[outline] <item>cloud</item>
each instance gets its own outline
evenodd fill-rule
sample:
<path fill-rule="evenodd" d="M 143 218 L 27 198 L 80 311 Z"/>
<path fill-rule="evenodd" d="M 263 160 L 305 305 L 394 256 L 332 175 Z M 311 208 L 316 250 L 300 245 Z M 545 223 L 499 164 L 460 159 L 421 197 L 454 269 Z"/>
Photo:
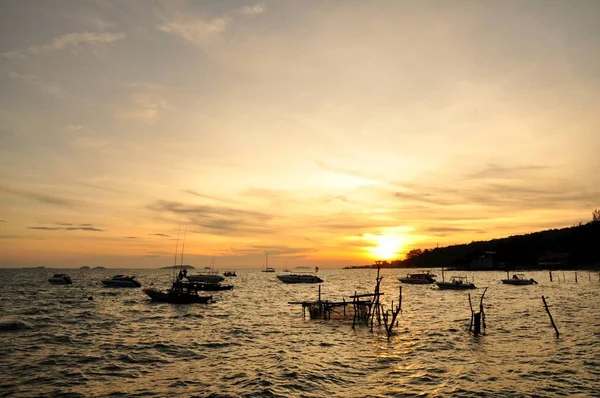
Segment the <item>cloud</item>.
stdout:
<path fill-rule="evenodd" d="M 128 239 L 137 239 L 140 237 L 132 236 L 128 236 L 124 238 Z"/>
<path fill-rule="evenodd" d="M 19 197 L 32 200 L 46 204 L 68 207 L 79 207 L 84 205 L 83 203 L 78 201 L 44 194 L 35 192 L 32 192 L 9 188 L 4 186 L 0 186 L 0 192 L 10 194 Z"/>
<path fill-rule="evenodd" d="M 57 82 L 44 80 L 43 78 L 37 75 L 32 74 L 22 73 L 11 71 L 9 73 L 9 77 L 14 80 L 18 80 L 23 81 L 36 87 L 46 94 L 53 96 L 57 98 L 63 98 L 66 96 L 67 92 L 61 84 Z"/>
<path fill-rule="evenodd" d="M 5 223 L 8 221 L 6 220 L 0 219 L 0 223 Z"/>
<path fill-rule="evenodd" d="M 100 232 L 104 232 L 105 230 L 93 227 L 80 226 L 74 227 L 56 227 L 34 226 L 30 226 L 26 228 L 29 229 L 35 230 L 54 231 L 73 231 L 78 230 L 85 231 Z"/>
<path fill-rule="evenodd" d="M 191 18 L 189 17 L 176 19 L 158 26 L 157 29 L 162 32 L 177 36 L 195 45 L 203 48 L 211 44 L 225 32 L 231 22 L 231 18 L 226 16 L 211 18 Z"/>
<path fill-rule="evenodd" d="M 171 237 L 170 235 L 161 233 L 154 233 L 150 234 L 147 234 L 151 236 L 166 237 L 166 238 Z"/>
<path fill-rule="evenodd" d="M 257 232 L 267 232 L 272 230 L 267 224 L 273 217 L 264 213 L 215 206 L 203 205 L 192 205 L 179 202 L 167 201 L 162 200 L 150 205 L 150 209 L 159 213 L 165 213 L 181 217 L 185 217 L 187 223 L 197 226 L 202 230 L 222 234 L 227 234 Z"/>
<path fill-rule="evenodd" d="M 72 132 L 76 131 L 80 131 L 84 129 L 85 128 L 81 125 L 80 125 L 69 124 L 64 127 L 65 131 Z"/>
<path fill-rule="evenodd" d="M 72 141 L 70 143 L 71 146 L 81 149 L 98 149 L 103 148 L 109 145 L 110 141 L 105 139 L 89 136 L 82 136 L 76 138 Z"/>
<path fill-rule="evenodd" d="M 155 121 L 162 110 L 169 108 L 169 104 L 161 94 L 151 91 L 144 91 L 135 93 L 130 96 L 130 105 L 125 109 L 120 109 L 115 113 L 117 117 L 133 119 L 151 123 Z"/>
<path fill-rule="evenodd" d="M 251 5 L 247 5 L 241 8 L 240 11 L 243 15 L 248 16 L 253 16 L 265 13 L 266 11 L 266 5 L 262 3 L 256 3 L 258 4 Z"/>
<path fill-rule="evenodd" d="M 467 175 L 467 178 L 471 179 L 484 178 L 523 178 L 524 174 L 529 172 L 547 170 L 551 168 L 550 166 L 540 165 L 503 166 L 493 163 L 490 163 L 483 169 Z"/>
<path fill-rule="evenodd" d="M 180 191 L 202 198 L 214 200 L 219 201 L 225 201 L 223 199 L 207 195 L 199 193 L 195 191 L 187 189 L 185 189 Z"/>
<path fill-rule="evenodd" d="M 122 33 L 96 32 L 84 31 L 86 32 L 77 32 L 65 34 L 57 37 L 48 42 L 41 45 L 31 46 L 25 49 L 1 53 L 0 58 L 9 59 L 25 58 L 32 55 L 40 55 L 58 51 L 69 50 L 76 52 L 85 47 L 97 47 L 112 43 L 125 38 L 126 35 Z"/>

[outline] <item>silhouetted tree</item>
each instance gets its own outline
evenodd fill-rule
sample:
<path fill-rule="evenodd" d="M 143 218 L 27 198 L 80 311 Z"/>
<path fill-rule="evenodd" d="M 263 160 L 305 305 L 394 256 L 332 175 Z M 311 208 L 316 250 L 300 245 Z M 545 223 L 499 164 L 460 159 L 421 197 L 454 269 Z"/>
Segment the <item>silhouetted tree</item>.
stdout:
<path fill-rule="evenodd" d="M 423 254 L 423 251 L 420 249 L 412 249 L 407 253 L 406 258 L 409 259 L 413 258 L 418 257 Z"/>
<path fill-rule="evenodd" d="M 600 209 L 595 209 L 592 213 L 593 216 L 592 221 L 593 222 L 600 222 Z"/>

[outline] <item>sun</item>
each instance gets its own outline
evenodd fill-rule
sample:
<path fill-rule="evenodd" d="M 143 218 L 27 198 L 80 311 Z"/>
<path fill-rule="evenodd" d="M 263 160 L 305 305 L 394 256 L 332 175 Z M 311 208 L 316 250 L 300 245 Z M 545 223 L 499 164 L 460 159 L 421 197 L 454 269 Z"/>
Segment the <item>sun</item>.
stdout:
<path fill-rule="evenodd" d="M 406 239 L 400 235 L 381 235 L 373 237 L 373 242 L 377 246 L 373 246 L 371 249 L 372 254 L 378 259 L 383 260 L 387 260 L 396 259 Z"/>

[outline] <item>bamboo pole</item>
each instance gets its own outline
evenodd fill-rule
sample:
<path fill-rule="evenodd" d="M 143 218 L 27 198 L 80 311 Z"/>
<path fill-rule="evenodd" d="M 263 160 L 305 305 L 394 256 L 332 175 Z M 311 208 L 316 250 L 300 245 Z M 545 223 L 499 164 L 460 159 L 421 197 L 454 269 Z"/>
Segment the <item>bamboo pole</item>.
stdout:
<path fill-rule="evenodd" d="M 546 311 L 548 314 L 552 325 L 556 333 L 556 337 L 558 338 L 559 336 L 559 332 L 556 326 L 552 316 L 549 309 L 546 301 L 544 296 L 542 296 L 542 300 L 545 307 Z"/>

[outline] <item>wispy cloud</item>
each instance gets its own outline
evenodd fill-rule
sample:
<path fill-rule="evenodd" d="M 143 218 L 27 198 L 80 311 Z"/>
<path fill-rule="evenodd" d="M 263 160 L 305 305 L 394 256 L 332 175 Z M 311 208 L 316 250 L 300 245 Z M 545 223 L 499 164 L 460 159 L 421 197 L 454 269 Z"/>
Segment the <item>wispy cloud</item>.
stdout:
<path fill-rule="evenodd" d="M 127 118 L 152 123 L 158 118 L 160 112 L 165 109 L 169 108 L 168 103 L 162 95 L 156 92 L 150 91 L 143 91 L 141 92 L 135 93 L 130 96 L 130 103 L 116 112 L 116 116 L 122 118 Z"/>
<path fill-rule="evenodd" d="M 172 20 L 158 26 L 157 28 L 159 31 L 179 37 L 195 45 L 203 48 L 212 43 L 226 31 L 231 22 L 231 18 L 227 16 L 221 16 L 212 18 L 192 17 L 183 17 Z"/>
<path fill-rule="evenodd" d="M 162 233 L 152 233 L 147 235 L 154 236 L 163 237 L 167 238 L 171 237 L 170 235 Z"/>
<path fill-rule="evenodd" d="M 128 239 L 137 239 L 140 237 L 134 236 L 128 236 L 124 238 Z"/>
<path fill-rule="evenodd" d="M 243 6 L 240 10 L 241 13 L 246 16 L 253 16 L 265 13 L 266 11 L 266 5 L 263 3 L 258 3 L 256 4 Z"/>
<path fill-rule="evenodd" d="M 44 44 L 31 46 L 25 49 L 1 53 L 0 58 L 9 59 L 25 58 L 32 55 L 39 55 L 58 51 L 69 50 L 73 52 L 77 52 L 86 47 L 97 47 L 112 43 L 125 38 L 125 33 L 94 32 L 86 31 L 84 32 L 78 32 L 70 33 L 59 36 Z"/>
<path fill-rule="evenodd" d="M 8 221 L 6 220 L 0 219 L 0 223 L 5 223 Z"/>
<path fill-rule="evenodd" d="M 83 231 L 100 232 L 104 232 L 105 230 L 94 227 L 88 226 L 80 226 L 64 227 L 60 227 L 32 226 L 28 226 L 27 229 L 35 230 L 52 231 L 74 231 L 78 230 Z"/>
<path fill-rule="evenodd" d="M 21 73 L 14 71 L 9 72 L 9 77 L 14 80 L 18 80 L 23 81 L 36 87 L 43 92 L 49 95 L 53 96 L 57 98 L 64 98 L 67 93 L 65 89 L 60 83 L 52 81 L 48 81 L 37 75 L 24 73 Z"/>
<path fill-rule="evenodd" d="M 222 234 L 230 234 L 248 232 L 266 232 L 273 229 L 266 224 L 272 219 L 272 216 L 264 213 L 223 207 L 204 205 L 194 205 L 177 202 L 160 200 L 154 203 L 149 208 L 158 213 L 173 215 L 186 218 L 187 223 L 194 225 L 207 232 L 214 232 Z"/>
<path fill-rule="evenodd" d="M 11 188 L 0 185 L 0 192 L 12 195 L 26 199 L 32 200 L 46 204 L 69 207 L 77 207 L 84 206 L 84 203 L 74 200 L 53 196 L 36 192 L 33 192 L 16 189 Z"/>

